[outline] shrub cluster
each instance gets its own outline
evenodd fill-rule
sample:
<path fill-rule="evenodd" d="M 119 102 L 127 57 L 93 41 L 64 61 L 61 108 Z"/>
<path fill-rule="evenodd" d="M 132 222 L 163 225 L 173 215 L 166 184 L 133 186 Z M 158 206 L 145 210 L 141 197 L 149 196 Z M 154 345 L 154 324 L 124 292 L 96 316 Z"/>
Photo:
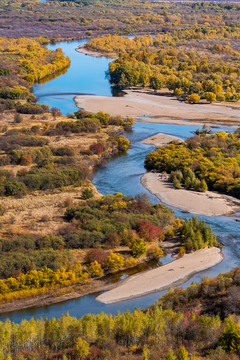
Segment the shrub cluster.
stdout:
<path fill-rule="evenodd" d="M 183 173 L 181 170 L 173 171 L 171 173 L 169 179 L 173 184 L 176 189 L 180 189 L 183 185 L 186 189 L 190 189 L 198 191 L 203 192 L 207 191 L 208 188 L 206 183 L 204 179 L 201 180 L 197 178 L 195 174 L 191 169 L 192 168 L 186 167 L 188 168 L 184 168 Z"/>
<path fill-rule="evenodd" d="M 197 217 L 193 217 L 191 220 L 187 219 L 183 224 L 180 230 L 180 233 L 184 249 L 188 252 L 198 250 L 204 247 L 210 246 L 217 246 L 219 245 L 217 241 L 216 236 L 212 231 L 211 227 L 204 222 L 205 221 L 199 221 Z"/>
<path fill-rule="evenodd" d="M 18 113 L 27 114 L 42 114 L 49 111 L 49 105 L 43 105 L 35 103 L 31 102 L 33 103 L 17 104 L 16 109 Z"/>
<path fill-rule="evenodd" d="M 109 194 L 98 200 L 88 200 L 86 204 L 75 207 L 71 207 L 66 210 L 65 217 L 67 221 L 73 221 L 79 230 L 63 235 L 65 239 L 67 247 L 76 248 L 83 248 L 96 247 L 105 244 L 110 247 L 114 247 L 122 244 L 127 245 L 132 241 L 142 237 L 146 241 L 156 240 L 160 241 L 164 239 L 164 228 L 172 224 L 174 220 L 172 212 L 160 204 L 156 205 L 152 205 L 146 198 L 140 198 L 128 197 L 118 193 L 113 196 Z"/>

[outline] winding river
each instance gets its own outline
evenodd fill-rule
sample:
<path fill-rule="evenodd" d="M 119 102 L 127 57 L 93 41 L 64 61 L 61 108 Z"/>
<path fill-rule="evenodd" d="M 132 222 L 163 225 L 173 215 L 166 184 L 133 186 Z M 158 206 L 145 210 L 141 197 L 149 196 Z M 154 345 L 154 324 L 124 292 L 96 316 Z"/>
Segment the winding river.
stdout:
<path fill-rule="evenodd" d="M 48 48 L 53 50 L 60 46 L 66 55 L 71 57 L 71 66 L 65 73 L 56 78 L 45 83 L 33 85 L 33 91 L 39 102 L 60 108 L 63 114 L 72 113 L 77 110 L 73 99 L 76 94 L 90 94 L 112 96 L 110 84 L 106 76 L 106 71 L 111 60 L 104 57 L 98 58 L 85 55 L 74 50 L 86 40 L 81 41 L 63 42 L 56 45 L 49 45 Z M 93 178 L 93 183 L 102 194 L 120 192 L 134 195 L 146 192 L 153 202 L 160 202 L 157 198 L 149 193 L 140 183 L 141 174 L 145 173 L 144 164 L 145 155 L 152 150 L 154 146 L 142 144 L 141 140 L 160 132 L 184 138 L 191 136 L 198 126 L 182 125 L 156 124 L 144 122 L 136 122 L 132 133 L 127 135 L 133 146 L 126 155 L 110 160 L 106 166 L 97 170 Z M 47 317 L 58 317 L 67 313 L 78 318 L 87 313 L 96 314 L 102 312 L 115 314 L 119 311 L 123 312 L 128 309 L 132 312 L 135 307 L 144 308 L 154 303 L 163 292 L 148 295 L 114 304 L 106 305 L 98 302 L 94 299 L 98 293 L 94 293 L 83 297 L 48 306 L 28 309 L 0 315 L 0 320 L 4 321 L 8 318 L 17 323 L 24 319 Z M 186 287 L 193 281 L 199 282 L 205 276 L 213 277 L 240 265 L 240 246 L 239 223 L 235 221 L 239 214 L 231 216 L 208 217 L 204 216 L 198 216 L 211 225 L 223 244 L 224 260 L 219 264 L 209 269 L 195 275 L 188 281 L 181 286 Z M 193 215 L 173 208 L 177 215 L 184 219 Z M 169 255 L 160 261 L 166 263 L 172 260 Z M 121 278 L 128 276 L 129 272 L 120 273 Z"/>

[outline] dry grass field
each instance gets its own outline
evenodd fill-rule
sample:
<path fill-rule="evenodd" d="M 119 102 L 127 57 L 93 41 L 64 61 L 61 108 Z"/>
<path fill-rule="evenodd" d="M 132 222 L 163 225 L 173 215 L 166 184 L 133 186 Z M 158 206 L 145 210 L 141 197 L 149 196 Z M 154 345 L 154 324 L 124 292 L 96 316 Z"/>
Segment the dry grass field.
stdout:
<path fill-rule="evenodd" d="M 2 197 L 0 201 L 1 210 L 0 223 L 0 237 L 11 237 L 21 235 L 33 235 L 40 236 L 49 234 L 58 233 L 58 229 L 63 225 L 63 216 L 67 207 L 81 200 L 82 191 L 87 188 L 91 188 L 95 197 L 100 196 L 90 180 L 82 181 L 81 186 L 71 186 L 43 191 L 35 191 L 20 198 L 14 197 Z M 48 137 L 49 142 L 48 147 L 52 148 L 67 147 L 72 149 L 75 155 L 76 163 L 83 164 L 91 170 L 102 155 L 88 154 L 90 144 L 100 142 L 105 143 L 109 140 L 108 129 L 102 129 L 97 133 L 87 133 L 73 134 L 58 136 L 52 136 Z M 59 121 L 73 121 L 63 116 L 59 116 L 55 120 L 49 112 L 43 115 L 31 115 L 21 114 L 21 123 L 14 123 L 15 110 L 6 111 L 1 115 L 0 142 L 7 131 L 21 131 L 24 127 L 26 134 L 33 126 L 41 129 L 49 129 L 56 125 Z M 28 171 L 37 164 L 33 164 L 29 165 L 11 165 L 1 166 L 1 170 L 7 170 L 15 175 L 20 171 Z"/>

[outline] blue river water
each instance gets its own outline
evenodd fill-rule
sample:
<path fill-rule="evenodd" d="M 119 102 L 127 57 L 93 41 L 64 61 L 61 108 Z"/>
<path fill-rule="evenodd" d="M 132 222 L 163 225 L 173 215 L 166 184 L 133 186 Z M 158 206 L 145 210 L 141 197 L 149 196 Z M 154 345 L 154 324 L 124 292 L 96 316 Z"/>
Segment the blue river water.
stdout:
<path fill-rule="evenodd" d="M 59 76 L 54 79 L 42 84 L 33 84 L 33 93 L 38 98 L 38 102 L 42 104 L 46 104 L 60 108 L 63 114 L 73 113 L 74 111 L 78 110 L 73 99 L 77 94 L 87 94 L 111 96 L 111 88 L 108 80 L 106 74 L 108 67 L 108 63 L 113 60 L 103 57 L 97 58 L 80 53 L 75 50 L 79 45 L 86 43 L 86 39 L 81 41 L 64 42 L 53 45 L 49 45 L 47 49 L 54 50 L 61 47 L 65 55 L 71 57 L 71 63 L 70 67 L 65 74 Z"/>
<path fill-rule="evenodd" d="M 39 98 L 39 102 L 60 108 L 63 114 L 71 113 L 77 109 L 73 100 L 74 95 L 84 93 L 111 96 L 111 87 L 107 78 L 106 73 L 110 59 L 90 57 L 75 51 L 78 45 L 86 42 L 84 41 L 63 42 L 56 45 L 49 45 L 49 49 L 62 48 L 65 54 L 71 57 L 71 65 L 65 74 L 43 84 L 34 84 L 33 89 L 34 94 Z M 141 140 L 160 132 L 180 137 L 186 139 L 199 127 L 190 125 L 180 125 L 158 124 L 143 122 L 136 122 L 133 131 L 127 135 L 131 143 L 131 148 L 127 154 L 110 160 L 104 167 L 96 170 L 93 179 L 94 184 L 102 194 L 120 192 L 127 194 L 136 195 L 142 193 L 146 193 L 154 203 L 159 202 L 157 198 L 149 193 L 140 183 L 141 176 L 145 173 L 144 164 L 145 157 L 154 147 L 150 145 L 141 144 Z M 17 323 L 24 319 L 47 317 L 58 317 L 67 313 L 78 318 L 87 313 L 96 314 L 102 312 L 115 314 L 119 311 L 123 312 L 128 309 L 132 312 L 135 307 L 144 308 L 154 303 L 163 292 L 152 294 L 114 304 L 105 305 L 95 301 L 96 293 L 60 303 L 41 307 L 28 309 L 0 315 L 0 320 L 4 321 L 8 318 Z M 198 282 L 205 276 L 215 277 L 222 272 L 228 271 L 235 267 L 240 265 L 240 245 L 239 224 L 236 220 L 236 216 L 220 216 L 216 217 L 198 216 L 211 226 L 223 244 L 224 261 L 217 265 L 193 276 L 181 286 L 186 287 L 194 281 Z M 173 208 L 177 216 L 184 218 L 190 217 L 193 215 Z M 165 259 L 161 259 L 162 263 L 173 261 L 168 255 Z M 122 272 L 122 277 L 126 277 L 127 273 Z"/>

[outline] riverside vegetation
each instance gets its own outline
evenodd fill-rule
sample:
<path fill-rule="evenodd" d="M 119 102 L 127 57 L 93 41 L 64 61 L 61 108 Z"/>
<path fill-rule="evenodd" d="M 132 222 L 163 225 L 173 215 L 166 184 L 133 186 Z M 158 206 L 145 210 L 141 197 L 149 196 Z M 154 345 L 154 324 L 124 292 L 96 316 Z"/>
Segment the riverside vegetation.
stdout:
<path fill-rule="evenodd" d="M 210 27 L 207 30 L 203 27 L 196 25 L 196 28 L 176 29 L 170 33 L 158 34 L 154 37 L 148 36 L 136 37 L 132 39 L 125 37 L 108 35 L 90 40 L 85 47 L 91 50 L 98 51 L 104 54 L 114 54 L 119 57 L 108 65 L 111 84 L 122 88 L 134 86 L 149 87 L 156 91 L 165 87 L 174 93 L 179 99 L 183 99 L 190 103 L 195 103 L 203 99 L 209 102 L 239 100 L 240 83 L 238 79 L 239 75 L 238 71 L 240 58 L 240 54 L 235 45 L 235 39 L 239 37 L 239 33 L 237 29 Z"/>
<path fill-rule="evenodd" d="M 102 313 L 98 315 L 86 315 L 79 319 L 65 315 L 58 319 L 35 320 L 23 321 L 19 324 L 15 324 L 8 321 L 0 323 L 1 338 L 0 343 L 0 353 L 2 359 L 114 359 L 185 360 L 213 360 L 237 360 L 240 354 L 239 295 L 239 268 L 228 273 L 219 275 L 216 279 L 205 279 L 198 286 L 194 283 L 185 290 L 180 289 L 172 290 L 161 298 L 156 304 L 147 310 L 143 311 L 136 309 L 132 314 L 127 311 L 113 316 Z"/>
<path fill-rule="evenodd" d="M 200 131 L 199 134 L 189 138 L 185 142 L 180 144 L 174 143 L 167 146 L 162 146 L 147 155 L 145 161 L 145 165 L 148 170 L 156 169 L 158 171 L 170 174 L 170 179 L 177 189 L 184 187 L 188 189 L 194 189 L 200 191 L 213 190 L 240 198 L 240 182 L 239 177 L 240 173 L 239 152 L 239 129 L 234 133 L 228 133 L 221 131 L 214 134 L 207 134 L 203 131 Z"/>
<path fill-rule="evenodd" d="M 62 49 L 58 49 L 55 51 L 50 51 L 44 47 L 49 41 L 45 38 L 41 37 L 35 40 L 26 38 L 14 39 L 0 38 L 0 52 L 1 56 L 0 65 L 0 74 L 1 78 L 0 95 L 1 101 L 0 105 L 2 110 L 11 106 L 9 101 L 4 101 L 4 99 L 17 100 L 26 99 L 29 101 L 34 100 L 34 96 L 30 92 L 30 88 L 33 83 L 42 79 L 48 75 L 57 73 L 58 71 L 69 67 L 70 63 L 70 58 L 63 55 Z"/>
<path fill-rule="evenodd" d="M 76 206 L 67 208 L 65 218 L 71 224 L 62 226 L 56 235 L 37 237 L 25 236 L 0 240 L 1 257 L 0 276 L 5 279 L 0 280 L 0 303 L 30 297 L 46 293 L 58 288 L 76 284 L 83 284 L 91 278 L 101 276 L 105 273 L 114 272 L 135 265 L 140 258 L 144 256 L 148 259 L 163 257 L 163 252 L 159 246 L 162 241 L 175 237 L 179 239 L 181 245 L 179 251 L 181 255 L 186 251 L 190 252 L 208 246 L 218 246 L 217 240 L 210 227 L 195 217 L 191 220 L 184 222 L 174 218 L 172 211 L 160 204 L 152 205 L 147 199 L 140 197 L 134 198 L 120 194 L 103 196 L 97 200 L 88 200 Z M 73 259 L 76 249 L 92 249 L 85 252 L 85 256 L 82 263 Z M 124 249 L 123 255 L 116 249 Z"/>

